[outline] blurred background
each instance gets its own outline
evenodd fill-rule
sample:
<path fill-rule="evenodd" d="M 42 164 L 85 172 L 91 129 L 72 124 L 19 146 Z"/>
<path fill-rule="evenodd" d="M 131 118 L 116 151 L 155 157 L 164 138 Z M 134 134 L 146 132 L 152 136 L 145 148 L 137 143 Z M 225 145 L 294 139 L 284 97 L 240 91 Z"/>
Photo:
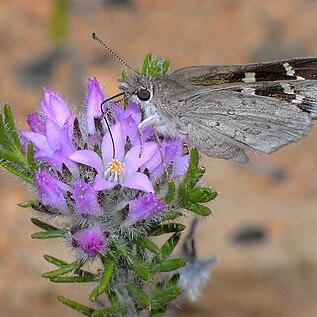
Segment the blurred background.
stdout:
<path fill-rule="evenodd" d="M 38 106 L 44 87 L 55 89 L 73 105 L 81 106 L 85 95 L 86 79 L 90 76 L 97 76 L 109 95 L 118 92 L 116 79 L 120 77 L 122 65 L 90 38 L 94 31 L 133 67 L 138 67 L 148 52 L 170 59 L 173 69 L 191 65 L 244 63 L 298 56 L 317 56 L 317 1 L 311 0 L 173 0 L 114 0 L 74 1 L 58 0 L 52 1 L 14 0 L 0 2 L 0 100 L 11 104 L 21 126 L 26 127 L 25 116 Z M 257 317 L 310 317 L 317 315 L 317 125 L 306 139 L 271 155 L 252 155 L 251 163 L 246 167 L 225 161 L 204 158 L 203 163 L 209 168 L 204 181 L 220 193 L 212 205 L 213 215 L 199 225 L 196 244 L 199 256 L 218 255 L 221 261 L 214 266 L 212 277 L 195 304 L 184 299 L 176 316 Z M 68 255 L 62 244 L 55 241 L 34 241 L 29 236 L 36 228 L 30 223 L 31 211 L 17 208 L 14 204 L 31 198 L 32 193 L 0 169 L 1 200 L 0 205 L 0 317 L 57 316 L 80 316 L 55 300 L 58 294 L 66 295 L 79 301 L 84 301 L 88 294 L 83 287 L 77 288 L 51 284 L 39 275 L 51 268 L 43 259 L 44 253 L 62 257 Z"/>

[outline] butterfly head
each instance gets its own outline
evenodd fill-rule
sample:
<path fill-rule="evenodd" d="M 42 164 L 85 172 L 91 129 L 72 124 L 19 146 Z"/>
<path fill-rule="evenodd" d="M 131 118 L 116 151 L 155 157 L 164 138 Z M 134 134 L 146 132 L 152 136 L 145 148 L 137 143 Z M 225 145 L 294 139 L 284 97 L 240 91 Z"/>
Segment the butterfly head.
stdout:
<path fill-rule="evenodd" d="M 124 93 L 127 98 L 131 99 L 142 106 L 152 101 L 154 91 L 153 88 L 153 77 L 148 75 L 136 74 L 131 76 L 126 79 L 119 79 L 120 86 L 119 87 Z"/>

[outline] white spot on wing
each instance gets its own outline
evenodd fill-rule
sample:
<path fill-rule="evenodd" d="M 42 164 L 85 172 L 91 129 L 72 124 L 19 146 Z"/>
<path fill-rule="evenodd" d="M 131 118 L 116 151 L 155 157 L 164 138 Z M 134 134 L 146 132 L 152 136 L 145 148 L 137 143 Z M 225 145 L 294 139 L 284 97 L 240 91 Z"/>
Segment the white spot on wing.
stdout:
<path fill-rule="evenodd" d="M 256 81 L 255 77 L 255 73 L 253 72 L 247 72 L 246 71 L 245 76 L 242 80 L 243 82 L 248 83 L 254 82 Z"/>
<path fill-rule="evenodd" d="M 292 89 L 288 83 L 281 83 L 281 85 L 283 89 L 286 94 L 295 94 L 293 89 Z"/>
<path fill-rule="evenodd" d="M 289 63 L 285 62 L 287 63 L 283 63 L 283 66 L 285 70 L 287 75 L 290 76 L 295 76 L 295 72 L 291 66 L 290 67 Z"/>
<path fill-rule="evenodd" d="M 305 96 L 298 94 L 297 94 L 295 98 L 295 99 L 292 100 L 293 103 L 297 104 L 301 104 L 305 98 Z"/>

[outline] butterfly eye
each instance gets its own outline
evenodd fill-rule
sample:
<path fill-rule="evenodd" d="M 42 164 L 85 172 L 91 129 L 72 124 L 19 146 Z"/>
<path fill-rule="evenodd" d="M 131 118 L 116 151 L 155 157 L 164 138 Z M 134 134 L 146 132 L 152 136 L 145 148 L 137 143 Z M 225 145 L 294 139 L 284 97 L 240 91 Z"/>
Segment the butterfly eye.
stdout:
<path fill-rule="evenodd" d="M 149 90 L 144 88 L 142 88 L 137 91 L 137 96 L 140 100 L 144 101 L 148 101 L 150 99 L 151 95 Z"/>

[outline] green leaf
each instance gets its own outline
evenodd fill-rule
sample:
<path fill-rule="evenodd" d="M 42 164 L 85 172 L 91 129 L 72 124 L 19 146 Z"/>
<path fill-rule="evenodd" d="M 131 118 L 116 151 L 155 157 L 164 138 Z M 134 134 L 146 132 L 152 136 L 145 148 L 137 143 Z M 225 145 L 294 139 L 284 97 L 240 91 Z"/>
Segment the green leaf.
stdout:
<path fill-rule="evenodd" d="M 34 239 L 46 239 L 57 238 L 64 237 L 65 232 L 62 230 L 50 230 L 52 231 L 38 232 L 33 234 L 30 236 Z"/>
<path fill-rule="evenodd" d="M 53 264 L 57 266 L 63 266 L 69 264 L 65 262 L 50 255 L 45 255 L 43 256 L 46 261 Z"/>
<path fill-rule="evenodd" d="M 133 283 L 132 283 L 128 285 L 128 289 L 131 295 L 138 304 L 143 307 L 148 307 L 151 305 L 151 301 L 148 295 L 144 292 L 142 288 L 141 288 L 137 285 Z"/>
<path fill-rule="evenodd" d="M 80 276 L 81 277 L 86 278 L 90 278 L 95 280 L 99 280 L 100 279 L 99 276 L 85 270 L 79 269 L 77 269 L 73 272 Z M 67 265 L 69 264 L 65 262 L 50 255 L 44 255 L 44 259 L 48 262 L 60 267 Z"/>
<path fill-rule="evenodd" d="M 12 114 L 10 106 L 7 104 L 5 104 L 4 109 L 4 118 L 5 128 L 7 132 L 8 135 L 13 143 L 14 147 L 20 152 L 20 154 L 24 155 L 25 153 L 24 149 L 22 145 L 17 131 L 15 126 L 13 114 Z"/>
<path fill-rule="evenodd" d="M 162 255 L 162 259 L 166 259 L 172 252 L 178 243 L 180 239 L 181 235 L 181 233 L 177 232 L 173 234 L 162 247 L 161 250 Z"/>
<path fill-rule="evenodd" d="M 34 158 L 34 147 L 32 142 L 30 142 L 28 143 L 27 154 L 27 160 L 29 168 L 32 173 L 36 170 L 36 166 Z"/>
<path fill-rule="evenodd" d="M 139 72 L 143 75 L 148 74 L 149 66 L 150 63 L 152 59 L 152 54 L 150 53 L 148 53 L 145 58 L 143 64 L 142 69 L 141 67 L 141 72 Z"/>
<path fill-rule="evenodd" d="M 166 309 L 166 307 L 165 307 L 158 309 L 154 310 L 152 309 L 150 313 L 150 317 L 163 317 L 165 313 Z"/>
<path fill-rule="evenodd" d="M 185 230 L 186 226 L 180 223 L 169 223 L 165 224 L 161 224 L 154 226 L 149 226 L 148 231 L 148 235 L 151 236 L 157 236 L 168 233 L 175 232 L 179 232 Z"/>
<path fill-rule="evenodd" d="M 94 277 L 92 276 L 60 276 L 51 278 L 50 277 L 50 281 L 54 283 L 87 283 L 96 282 L 100 279 L 96 276 Z"/>
<path fill-rule="evenodd" d="M 168 60 L 164 60 L 162 64 L 162 74 L 166 74 L 167 73 L 169 69 L 170 63 Z"/>
<path fill-rule="evenodd" d="M 152 252 L 152 253 L 159 254 L 161 251 L 159 247 L 153 242 L 150 240 L 146 238 L 141 238 L 139 239 L 134 241 L 135 244 Z"/>
<path fill-rule="evenodd" d="M 0 160 L 6 160 L 6 161 L 14 163 L 23 166 L 21 167 L 25 167 L 25 163 L 18 157 L 16 155 L 9 152 L 4 151 L 0 149 Z"/>
<path fill-rule="evenodd" d="M 34 183 L 34 179 L 25 172 L 14 166 L 8 162 L 1 160 L 0 161 L 0 165 L 4 167 L 6 169 L 13 174 L 14 174 L 24 180 L 28 182 L 29 183 L 33 184 Z"/>
<path fill-rule="evenodd" d="M 197 214 L 201 216 L 208 216 L 212 213 L 211 212 L 210 208 L 207 207 L 196 203 L 194 202 L 187 201 L 184 205 L 183 207 L 188 210 Z"/>
<path fill-rule="evenodd" d="M 200 179 L 204 174 L 205 172 L 205 168 L 201 167 L 199 167 L 199 153 L 197 149 L 193 148 L 190 153 L 190 157 L 189 166 L 181 184 L 187 188 L 193 188 Z"/>
<path fill-rule="evenodd" d="M 176 188 L 175 183 L 171 180 L 169 180 L 168 183 L 168 189 L 166 194 L 164 198 L 163 199 L 164 202 L 168 204 L 172 202 L 174 200 L 176 192 Z"/>
<path fill-rule="evenodd" d="M 91 308 L 88 307 L 82 304 L 80 304 L 70 299 L 63 296 L 58 296 L 58 300 L 65 305 L 87 316 L 92 316 L 92 315 L 95 311 L 95 309 Z"/>
<path fill-rule="evenodd" d="M 152 309 L 155 311 L 161 309 L 163 309 L 167 304 L 181 295 L 181 289 L 176 286 L 172 286 L 168 284 L 163 286 L 163 288 L 159 287 L 154 289 L 151 300 L 152 302 Z"/>
<path fill-rule="evenodd" d="M 120 305 L 115 305 L 111 307 L 106 307 L 101 309 L 95 310 L 95 312 L 90 316 L 95 317 L 102 317 L 109 316 L 113 317 L 118 316 L 125 316 L 122 312 L 126 305 L 122 304 L 118 304 Z"/>
<path fill-rule="evenodd" d="M 48 231 L 52 231 L 61 230 L 57 228 L 40 220 L 36 218 L 31 218 L 31 222 L 38 227 L 44 230 Z"/>
<path fill-rule="evenodd" d="M 11 140 L 10 139 L 9 135 L 7 133 L 4 121 L 3 115 L 0 112 L 0 144 L 4 146 L 3 147 L 11 152 L 14 152 L 14 147 Z"/>
<path fill-rule="evenodd" d="M 180 258 L 176 258 L 174 259 L 168 260 L 161 262 L 155 263 L 151 265 L 151 271 L 154 272 L 170 272 L 176 270 L 185 265 L 187 261 L 184 259 Z"/>
<path fill-rule="evenodd" d="M 17 206 L 23 208 L 28 208 L 32 206 L 32 203 L 35 203 L 32 201 L 26 201 L 24 202 L 18 203 Z"/>
<path fill-rule="evenodd" d="M 123 70 L 121 74 L 122 79 L 125 80 L 128 78 L 128 74 L 126 70 Z"/>
<path fill-rule="evenodd" d="M 166 210 L 168 211 L 164 211 L 164 213 L 162 215 L 162 219 L 165 221 L 171 221 L 176 219 L 184 215 L 182 211 L 174 210 Z"/>
<path fill-rule="evenodd" d="M 150 281 L 154 278 L 153 277 L 148 264 L 145 262 L 143 262 L 139 259 L 138 258 L 131 255 L 129 255 L 128 258 L 128 262 L 130 266 L 140 278 L 146 281 Z"/>
<path fill-rule="evenodd" d="M 95 301 L 99 296 L 105 292 L 108 286 L 114 271 L 115 263 L 114 259 L 112 257 L 108 257 L 103 271 L 99 285 L 93 290 L 90 296 L 90 300 L 93 301 Z"/>
<path fill-rule="evenodd" d="M 62 266 L 58 269 L 52 271 L 46 272 L 41 275 L 44 278 L 53 278 L 58 277 L 62 275 L 64 275 L 70 272 L 72 272 L 82 267 L 84 263 L 82 262 L 77 262 L 77 261 L 70 264 L 64 265 Z"/>
<path fill-rule="evenodd" d="M 192 201 L 196 203 L 205 203 L 210 201 L 216 198 L 217 197 L 217 193 L 213 191 L 212 190 L 211 188 L 207 187 L 196 187 L 194 188 L 188 192 L 188 198 Z"/>

